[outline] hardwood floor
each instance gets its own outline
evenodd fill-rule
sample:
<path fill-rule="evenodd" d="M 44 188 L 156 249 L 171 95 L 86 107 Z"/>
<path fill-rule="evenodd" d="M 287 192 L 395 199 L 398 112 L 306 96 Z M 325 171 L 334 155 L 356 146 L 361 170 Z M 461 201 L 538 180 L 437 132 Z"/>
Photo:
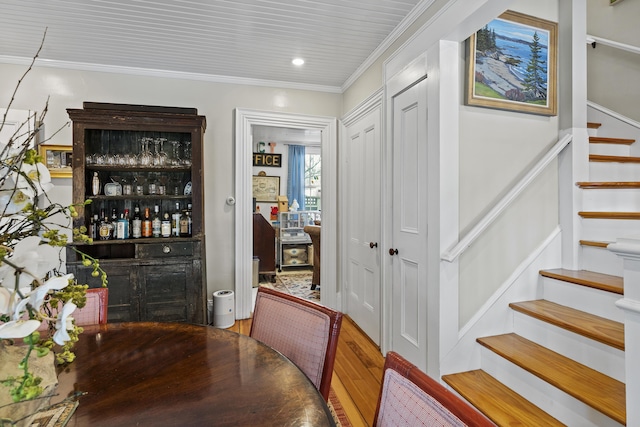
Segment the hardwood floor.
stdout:
<path fill-rule="evenodd" d="M 379 349 L 355 324 L 349 317 L 345 315 L 341 328 L 332 381 L 332 386 L 353 427 L 368 427 L 372 425 L 381 384 L 384 359 Z M 238 321 L 229 329 L 242 334 L 248 335 L 250 331 L 251 319 Z"/>

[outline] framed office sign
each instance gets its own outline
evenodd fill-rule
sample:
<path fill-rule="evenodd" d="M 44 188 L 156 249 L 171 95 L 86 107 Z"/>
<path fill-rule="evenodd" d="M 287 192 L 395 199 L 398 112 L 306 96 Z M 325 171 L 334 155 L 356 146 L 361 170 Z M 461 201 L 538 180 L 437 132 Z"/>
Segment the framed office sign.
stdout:
<path fill-rule="evenodd" d="M 281 154 L 267 153 L 262 153 L 256 152 L 258 153 L 253 153 L 253 166 L 268 167 L 282 167 L 282 161 L 281 163 L 282 156 Z"/>

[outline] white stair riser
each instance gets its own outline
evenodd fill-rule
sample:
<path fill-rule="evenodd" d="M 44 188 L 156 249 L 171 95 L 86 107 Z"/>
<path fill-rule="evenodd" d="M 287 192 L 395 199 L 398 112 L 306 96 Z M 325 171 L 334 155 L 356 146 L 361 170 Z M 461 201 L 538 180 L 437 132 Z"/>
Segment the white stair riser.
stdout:
<path fill-rule="evenodd" d="M 623 351 L 617 349 L 534 318 L 523 313 L 515 312 L 514 321 L 514 329 L 516 333 L 526 338 L 602 373 L 622 382 L 625 382 L 625 356 Z"/>
<path fill-rule="evenodd" d="M 633 212 L 640 211 L 640 189 L 583 189 L 583 210 L 588 211 L 601 211 L 624 212 Z"/>
<path fill-rule="evenodd" d="M 631 149 L 629 145 L 625 144 L 599 143 L 589 143 L 589 153 L 592 154 L 608 155 L 617 156 L 631 156 Z"/>
<path fill-rule="evenodd" d="M 482 346 L 481 355 L 482 369 L 507 386 L 555 418 L 571 427 L 577 426 L 584 427 L 621 427 L 618 423 L 533 375 L 515 365 L 488 349 Z"/>
<path fill-rule="evenodd" d="M 630 124 L 602 112 L 587 105 L 587 120 L 590 122 L 600 123 L 603 125 L 596 131 L 599 136 L 633 139 L 640 142 L 640 129 Z M 640 149 L 640 145 L 636 144 L 635 150 Z"/>
<path fill-rule="evenodd" d="M 605 248 L 585 246 L 582 246 L 581 265 L 581 269 L 587 270 L 610 275 L 621 276 L 623 275 L 623 259 Z"/>
<path fill-rule="evenodd" d="M 640 234 L 640 220 L 625 220 L 603 219 L 581 218 L 582 232 L 582 240 L 607 241 L 612 242 L 617 240 L 618 238 L 622 238 Z"/>
<path fill-rule="evenodd" d="M 543 299 L 595 315 L 619 322 L 624 322 L 624 312 L 615 305 L 615 302 L 622 298 L 622 295 L 570 283 L 545 277 L 543 280 Z"/>
<path fill-rule="evenodd" d="M 589 180 L 596 182 L 612 182 L 623 181 L 640 182 L 640 163 L 605 162 L 590 161 L 589 164 Z"/>

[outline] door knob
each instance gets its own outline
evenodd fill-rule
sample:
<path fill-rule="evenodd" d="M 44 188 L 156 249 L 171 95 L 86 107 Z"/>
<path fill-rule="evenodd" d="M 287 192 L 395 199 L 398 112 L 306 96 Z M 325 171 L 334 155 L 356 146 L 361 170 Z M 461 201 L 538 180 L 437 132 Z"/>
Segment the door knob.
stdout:
<path fill-rule="evenodd" d="M 391 248 L 390 250 L 389 248 L 389 253 L 391 256 L 399 254 L 398 253 L 398 249 L 395 249 Z"/>
<path fill-rule="evenodd" d="M 370 242 L 369 245 L 371 249 L 372 247 L 372 249 L 376 247 L 378 247 L 378 243 Z"/>

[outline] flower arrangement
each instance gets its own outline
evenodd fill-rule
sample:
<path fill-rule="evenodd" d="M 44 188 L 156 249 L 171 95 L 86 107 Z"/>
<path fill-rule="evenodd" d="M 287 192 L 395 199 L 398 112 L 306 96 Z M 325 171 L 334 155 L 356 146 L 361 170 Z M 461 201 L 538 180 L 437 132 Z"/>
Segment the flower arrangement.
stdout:
<path fill-rule="evenodd" d="M 40 115 L 31 114 L 27 120 L 15 127 L 15 131 L 6 130 L 7 117 L 23 79 L 32 68 L 38 53 L 18 83 L 0 123 L 0 134 L 8 135 L 0 140 L 0 348 L 12 345 L 19 350 L 21 358 L 18 364 L 18 374 L 0 378 L 0 393 L 7 389 L 14 403 L 34 399 L 42 394 L 41 379 L 31 371 L 32 354 L 43 356 L 51 352 L 55 353 L 55 362 L 59 364 L 72 362 L 75 357 L 71 350 L 83 329 L 74 324 L 73 311 L 86 303 L 86 285 L 77 283 L 72 274 L 64 274 L 61 253 L 68 243 L 68 235 L 62 231 L 70 228 L 72 217 L 77 215 L 75 205 L 66 206 L 52 202 L 47 193 L 53 188 L 50 174 L 36 148 L 37 139 L 48 107 L 48 102 Z M 84 266 L 93 266 L 93 275 L 101 277 L 103 286 L 107 286 L 107 279 L 97 260 L 81 253 Z M 73 240 L 91 243 L 84 228 L 73 230 Z M 0 405 L 0 419 L 7 417 Z"/>

